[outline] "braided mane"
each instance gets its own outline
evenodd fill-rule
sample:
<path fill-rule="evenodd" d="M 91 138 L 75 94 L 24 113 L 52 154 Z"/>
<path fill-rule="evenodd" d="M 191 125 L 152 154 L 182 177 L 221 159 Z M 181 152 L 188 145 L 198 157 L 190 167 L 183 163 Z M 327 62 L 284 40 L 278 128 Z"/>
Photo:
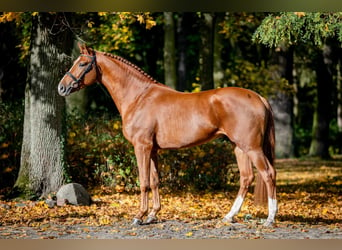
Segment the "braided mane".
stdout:
<path fill-rule="evenodd" d="M 102 52 L 103 55 L 107 56 L 119 61 L 120 62 L 124 63 L 125 65 L 129 66 L 134 69 L 139 73 L 147 78 L 154 83 L 163 85 L 164 87 L 165 85 L 160 83 L 148 74 L 141 69 L 141 68 L 127 60 L 119 56 L 111 54 L 111 53 L 106 52 Z"/>

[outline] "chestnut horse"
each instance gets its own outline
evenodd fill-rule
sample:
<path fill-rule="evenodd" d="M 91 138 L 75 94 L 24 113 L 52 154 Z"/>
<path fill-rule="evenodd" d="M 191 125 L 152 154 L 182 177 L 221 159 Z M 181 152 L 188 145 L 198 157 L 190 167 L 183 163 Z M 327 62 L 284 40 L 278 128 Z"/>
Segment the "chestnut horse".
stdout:
<path fill-rule="evenodd" d="M 83 45 L 79 45 L 81 54 L 61 80 L 58 86 L 58 91 L 61 96 L 66 96 L 95 82 L 101 83 L 106 87 L 114 101 L 121 115 L 123 132 L 125 138 L 133 144 L 139 172 L 141 199 L 140 209 L 133 220 L 133 224 L 138 225 L 143 223 L 143 217 L 148 213 L 148 192 L 151 188 L 152 194 L 153 206 L 144 223 L 151 223 L 157 220 L 156 216 L 161 208 L 158 187 L 159 181 L 158 177 L 157 156 L 158 149 L 176 149 L 198 145 L 220 136 L 226 136 L 233 144 L 240 174 L 240 189 L 231 209 L 222 220 L 233 223 L 235 215 L 239 212 L 248 189 L 254 178 L 252 166 L 254 165 L 262 178 L 255 186 L 264 185 L 264 197 L 268 202 L 268 217 L 264 225 L 269 226 L 273 224 L 277 210 L 276 189 L 276 172 L 273 166 L 274 162 L 274 150 L 275 140 L 273 114 L 269 103 L 261 96 L 250 90 L 233 87 L 222 88 L 194 93 L 187 93 L 179 92 L 157 82 L 139 68 L 121 57 L 106 53 L 96 51 Z"/>

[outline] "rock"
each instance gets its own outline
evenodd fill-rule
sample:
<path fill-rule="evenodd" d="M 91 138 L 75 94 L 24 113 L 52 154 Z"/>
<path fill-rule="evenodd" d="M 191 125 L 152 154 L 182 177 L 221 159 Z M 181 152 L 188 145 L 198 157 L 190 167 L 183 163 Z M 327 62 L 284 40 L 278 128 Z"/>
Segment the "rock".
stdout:
<path fill-rule="evenodd" d="M 17 203 L 16 202 L 15 207 L 24 207 L 28 204 L 22 203 Z"/>
<path fill-rule="evenodd" d="M 0 207 L 5 209 L 8 210 L 11 208 L 9 205 L 5 204 L 0 204 Z"/>
<path fill-rule="evenodd" d="M 52 208 L 57 205 L 57 201 L 51 199 L 47 199 L 46 201 L 45 199 L 45 203 L 49 206 L 47 207 Z"/>
<path fill-rule="evenodd" d="M 59 190 L 56 195 L 57 199 L 57 204 L 58 206 L 62 206 L 67 203 L 69 204 L 76 205 L 90 205 L 91 201 L 91 197 L 90 196 L 86 190 L 81 184 L 75 183 L 71 183 L 69 184 L 63 185 Z"/>

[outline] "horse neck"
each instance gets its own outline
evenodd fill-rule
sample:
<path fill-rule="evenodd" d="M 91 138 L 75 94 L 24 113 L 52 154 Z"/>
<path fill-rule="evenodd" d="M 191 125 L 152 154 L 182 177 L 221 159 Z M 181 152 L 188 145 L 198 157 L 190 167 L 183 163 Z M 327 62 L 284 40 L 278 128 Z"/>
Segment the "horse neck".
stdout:
<path fill-rule="evenodd" d="M 100 69 L 101 75 L 100 80 L 102 84 L 106 87 L 115 103 L 121 115 L 124 116 L 130 105 L 134 104 L 138 99 L 153 83 L 150 79 L 140 72 L 135 68 L 126 62 L 120 60 L 113 56 L 98 53 L 97 58 L 97 64 Z"/>

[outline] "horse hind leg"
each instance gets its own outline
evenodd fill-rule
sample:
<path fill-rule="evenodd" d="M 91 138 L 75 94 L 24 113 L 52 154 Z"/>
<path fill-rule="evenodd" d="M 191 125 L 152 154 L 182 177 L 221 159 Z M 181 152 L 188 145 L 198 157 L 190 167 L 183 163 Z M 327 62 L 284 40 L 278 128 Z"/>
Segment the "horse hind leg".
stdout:
<path fill-rule="evenodd" d="M 234 150 L 234 152 L 236 156 L 238 166 L 240 174 L 240 188 L 238 192 L 237 197 L 234 202 L 232 207 L 228 214 L 227 213 L 223 219 L 223 222 L 234 222 L 234 217 L 240 210 L 243 203 L 245 197 L 248 191 L 249 186 L 250 186 L 254 179 L 253 169 L 252 168 L 252 164 L 247 154 L 243 152 L 240 148 L 236 146 Z"/>
<path fill-rule="evenodd" d="M 161 210 L 161 206 L 159 192 L 159 179 L 158 172 L 157 157 L 157 153 L 153 152 L 151 156 L 150 171 L 150 186 L 152 193 L 152 197 L 153 205 L 152 209 L 147 218 L 146 221 L 147 224 L 153 223 L 158 221 L 156 214 Z"/>
<path fill-rule="evenodd" d="M 268 217 L 265 223 L 264 222 L 264 226 L 270 226 L 274 223 L 276 214 L 278 209 L 277 207 L 276 192 L 276 172 L 274 168 L 268 160 L 261 149 L 259 150 L 254 150 L 250 151 L 247 153 L 249 157 L 257 169 L 262 178 L 266 185 L 267 192 L 268 198 Z"/>

